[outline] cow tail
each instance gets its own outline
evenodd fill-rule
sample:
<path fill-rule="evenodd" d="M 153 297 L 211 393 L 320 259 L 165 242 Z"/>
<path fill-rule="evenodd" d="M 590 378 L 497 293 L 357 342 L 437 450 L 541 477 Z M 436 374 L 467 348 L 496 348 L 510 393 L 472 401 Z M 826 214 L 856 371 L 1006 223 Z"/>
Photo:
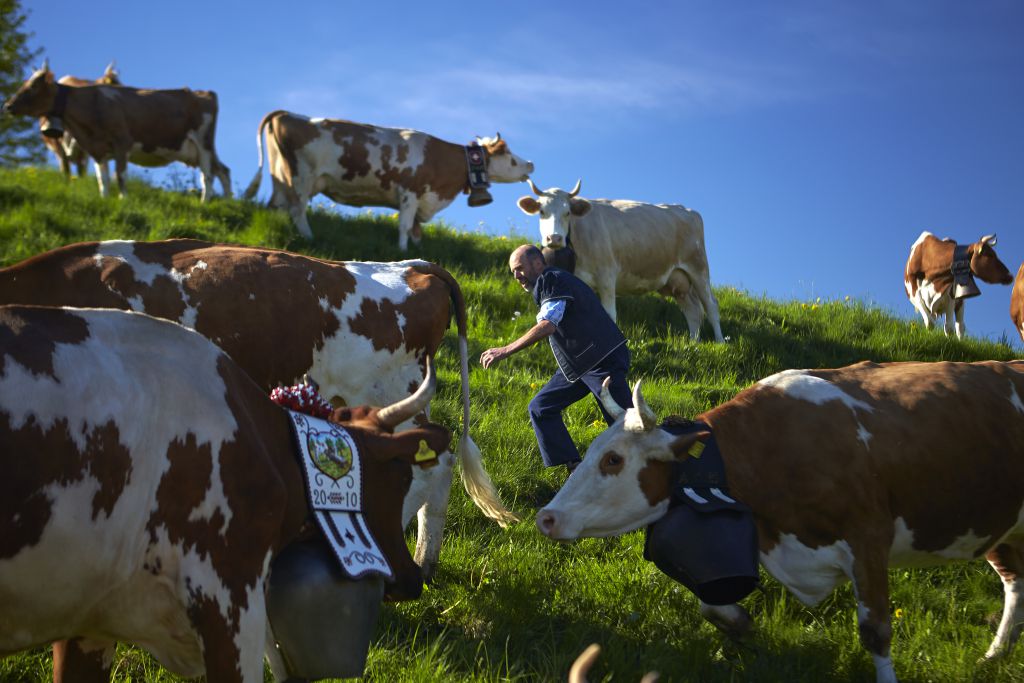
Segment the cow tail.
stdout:
<path fill-rule="evenodd" d="M 460 366 L 463 412 L 463 430 L 457 449 L 457 455 L 460 465 L 460 474 L 464 488 L 477 507 L 488 517 L 504 527 L 519 521 L 518 517 L 504 506 L 495 487 L 482 463 L 482 454 L 470 435 L 470 411 L 467 318 L 464 297 L 456 280 L 447 270 L 433 264 L 423 270 L 442 279 L 450 287 L 450 296 L 454 306 L 459 343 Z"/>
<path fill-rule="evenodd" d="M 264 130 L 268 124 L 271 118 L 282 112 L 280 110 L 276 110 L 265 115 L 258 126 L 257 133 L 258 168 L 253 178 L 243 194 L 243 198 L 250 201 L 255 198 L 256 193 L 258 192 L 261 181 L 264 163 Z"/>

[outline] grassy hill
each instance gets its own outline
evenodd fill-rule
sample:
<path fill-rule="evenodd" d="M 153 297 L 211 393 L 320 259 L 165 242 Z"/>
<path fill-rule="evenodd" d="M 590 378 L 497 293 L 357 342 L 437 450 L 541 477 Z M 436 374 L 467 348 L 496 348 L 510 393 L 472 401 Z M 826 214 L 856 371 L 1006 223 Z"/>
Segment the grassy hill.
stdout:
<path fill-rule="evenodd" d="M 837 591 L 819 607 L 807 610 L 765 574 L 764 588 L 743 601 L 760 627 L 752 641 L 741 646 L 727 642 L 700 617 L 695 597 L 642 559 L 643 534 L 559 545 L 542 538 L 533 525 L 534 514 L 560 487 L 565 473 L 543 470 L 526 414 L 527 401 L 555 368 L 546 345 L 539 345 L 484 372 L 477 364 L 471 375 L 473 434 L 504 499 L 524 520 L 506 532 L 484 520 L 457 484 L 454 488 L 438 578 L 419 601 L 384 609 L 366 672 L 372 680 L 521 681 L 563 680 L 573 659 L 591 641 L 604 646 L 591 680 L 637 681 L 645 670 L 659 670 L 663 680 L 712 681 L 870 681 L 874 666 L 858 642 L 854 599 L 848 586 Z M 65 183 L 55 171 L 32 169 L 0 170 L 0 266 L 57 246 L 83 240 L 188 237 L 282 248 L 337 260 L 393 260 L 420 256 L 452 270 L 463 287 L 469 309 L 471 358 L 524 332 L 533 322 L 533 304 L 507 273 L 509 249 L 527 239 L 464 234 L 443 225 L 428 226 L 421 247 L 399 253 L 395 221 L 363 215 L 351 220 L 322 210 L 311 215 L 315 241 L 301 241 L 283 214 L 236 201 L 218 199 L 203 207 L 196 197 L 131 182 L 127 200 L 100 199 L 91 180 Z M 859 361 L 1012 359 L 1015 352 L 1007 345 L 971 340 L 960 342 L 856 301 L 773 301 L 721 285 L 717 290 L 728 345 L 689 341 L 683 315 L 669 300 L 652 295 L 619 300 L 620 323 L 633 353 L 632 381 L 644 379 L 647 399 L 659 414 L 695 415 L 728 399 L 758 379 L 786 368 L 833 367 Z M 990 616 L 1002 608 L 1002 586 L 985 562 L 928 570 L 903 570 L 891 573 L 895 667 L 902 680 L 1024 680 L 1024 657 L 1019 652 L 1000 662 L 977 666 L 995 631 Z M 450 332 L 439 358 L 440 386 L 433 419 L 455 428 L 460 422 L 457 347 Z M 40 651 L 0 660 L 0 681 L 49 681 L 48 654 Z M 138 649 L 123 647 L 114 679 L 122 681 L 176 680 Z M 583 449 L 602 429 L 596 405 L 586 400 L 567 411 L 567 424 Z"/>

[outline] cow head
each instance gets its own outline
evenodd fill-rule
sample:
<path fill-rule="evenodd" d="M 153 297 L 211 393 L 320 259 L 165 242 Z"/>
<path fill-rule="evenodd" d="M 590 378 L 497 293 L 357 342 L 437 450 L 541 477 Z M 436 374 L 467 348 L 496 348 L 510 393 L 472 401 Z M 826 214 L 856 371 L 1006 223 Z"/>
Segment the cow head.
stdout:
<path fill-rule="evenodd" d="M 983 236 L 979 241 L 970 246 L 971 260 L 971 271 L 983 281 L 992 284 L 1012 284 L 1013 276 L 1007 267 L 1000 261 L 993 247 L 997 244 L 996 234 Z"/>
<path fill-rule="evenodd" d="M 43 116 L 51 110 L 57 90 L 54 76 L 48 66 L 48 62 L 44 62 L 43 66 L 36 70 L 32 75 L 3 106 L 3 112 L 18 115 Z"/>
<path fill-rule="evenodd" d="M 491 182 L 523 182 L 534 170 L 534 164 L 510 152 L 506 142 L 502 138 L 498 132 L 494 138 L 484 137 L 476 137 L 476 143 L 487 151 L 487 171 Z"/>
<path fill-rule="evenodd" d="M 572 218 L 585 216 L 592 207 L 588 201 L 577 196 L 581 188 L 581 180 L 578 180 L 573 190 L 567 192 L 559 188 L 552 188 L 542 191 L 530 179 L 529 184 L 537 198 L 526 196 L 520 198 L 517 203 L 523 212 L 530 214 L 539 214 L 542 246 L 554 249 L 559 249 L 566 246 L 569 240 Z"/>
<path fill-rule="evenodd" d="M 606 382 L 601 393 L 602 404 L 617 420 L 592 442 L 584 459 L 552 501 L 538 513 L 536 523 L 543 534 L 555 540 L 571 540 L 581 537 L 601 537 L 619 535 L 647 525 L 664 515 L 669 506 L 671 463 L 688 457 L 688 451 L 695 441 L 707 439 L 711 434 L 706 431 L 677 436 L 658 428 L 658 418 L 645 402 L 638 382 L 633 391 L 633 408 L 624 411 L 609 395 Z"/>

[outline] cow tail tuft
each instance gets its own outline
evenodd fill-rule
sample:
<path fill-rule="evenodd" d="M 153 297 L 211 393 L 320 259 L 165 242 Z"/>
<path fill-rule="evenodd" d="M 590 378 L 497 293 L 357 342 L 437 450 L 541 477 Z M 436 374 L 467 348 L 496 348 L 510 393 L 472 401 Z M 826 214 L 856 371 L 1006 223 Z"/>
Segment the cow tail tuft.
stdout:
<path fill-rule="evenodd" d="M 279 111 L 275 111 L 266 115 L 261 121 L 257 130 L 258 169 L 246 189 L 243 195 L 243 199 L 250 201 L 254 199 L 259 189 L 261 182 L 264 163 L 264 130 L 272 117 L 279 113 Z"/>
<path fill-rule="evenodd" d="M 463 432 L 457 448 L 457 454 L 460 464 L 460 475 L 465 489 L 472 500 L 483 513 L 504 528 L 519 521 L 518 517 L 504 506 L 489 476 L 483 466 L 481 452 L 470 436 L 468 346 L 464 326 L 460 324 L 459 341 L 463 407 Z"/>

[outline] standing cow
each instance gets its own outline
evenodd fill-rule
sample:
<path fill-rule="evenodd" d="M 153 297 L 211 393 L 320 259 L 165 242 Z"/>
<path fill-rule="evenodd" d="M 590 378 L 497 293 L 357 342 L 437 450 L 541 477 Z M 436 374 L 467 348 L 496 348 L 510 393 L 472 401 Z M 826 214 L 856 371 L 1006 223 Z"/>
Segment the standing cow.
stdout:
<path fill-rule="evenodd" d="M 1015 328 L 1024 341 L 1024 264 L 1023 262 L 1017 273 L 1013 289 L 1011 293 L 1011 299 L 1010 312 Z"/>
<path fill-rule="evenodd" d="M 537 198 L 525 196 L 518 199 L 518 205 L 526 214 L 539 216 L 542 245 L 548 249 L 572 249 L 575 255 L 575 274 L 596 290 L 606 311 L 616 320 L 616 296 L 656 291 L 674 298 L 683 312 L 693 339 L 698 339 L 705 312 L 718 342 L 724 341 L 720 326 L 718 303 L 712 291 L 705 246 L 703 221 L 699 213 L 680 205 L 655 205 L 626 200 L 586 199 L 578 197 L 581 181 L 569 193 L 557 187 L 542 191 L 530 180 L 530 186 Z"/>
<path fill-rule="evenodd" d="M 481 454 L 470 436 L 467 323 L 464 300 L 457 282 L 445 269 L 421 260 L 392 263 L 331 262 L 276 250 L 213 244 L 190 239 L 148 243 L 124 241 L 82 243 L 57 249 L 0 270 L 0 302 L 130 309 L 178 322 L 200 332 L 223 348 L 257 383 L 268 391 L 279 383 L 290 384 L 307 372 L 319 383 L 322 395 L 351 404 L 388 404 L 402 397 L 423 378 L 425 357 L 434 356 L 443 339 L 453 307 L 458 330 L 463 406 L 463 433 L 457 450 L 464 487 L 478 507 L 503 526 L 516 519 L 502 504 L 482 464 Z M 429 579 L 438 563 L 455 457 L 444 452 L 437 467 L 417 471 L 402 512 L 406 522 L 419 512 L 416 559 Z"/>
<path fill-rule="evenodd" d="M 5 113 L 43 117 L 63 122 L 72 136 L 97 164 L 100 195 L 107 196 L 108 181 L 106 162 L 112 158 L 115 163 L 115 176 L 121 195 L 125 195 L 125 176 L 128 161 L 147 167 L 164 166 L 175 161 L 200 169 L 202 197 L 204 203 L 212 190 L 214 177 L 219 179 L 225 196 L 231 196 L 230 171 L 217 157 L 214 144 L 218 108 L 217 95 L 213 91 L 171 90 L 145 90 L 121 86 L 101 85 L 70 86 L 57 83 L 47 65 L 43 64 L 2 107 Z"/>
<path fill-rule="evenodd" d="M 311 118 L 283 111 L 274 111 L 264 117 L 257 129 L 258 169 L 243 197 L 254 199 L 261 181 L 264 161 L 263 146 L 265 128 L 268 160 L 273 187 L 269 205 L 287 210 L 302 237 L 313 239 L 305 213 L 310 198 L 322 193 L 339 204 L 388 207 L 399 211 L 399 248 L 406 251 L 410 234 L 415 244 L 421 239 L 421 225 L 450 204 L 461 193 L 471 191 L 470 149 L 415 130 L 389 128 L 334 119 Z M 476 138 L 489 181 L 506 183 L 523 181 L 533 172 L 534 164 L 513 154 L 499 135 L 494 138 Z"/>
<path fill-rule="evenodd" d="M 6 476 L 0 477 L 0 656 L 68 637 L 81 637 L 59 651 L 55 680 L 106 680 L 115 641 L 135 641 L 176 674 L 221 682 L 263 682 L 263 648 L 269 635 L 266 596 L 271 559 L 295 541 L 311 537 L 312 520 L 288 416 L 226 354 L 200 335 L 174 323 L 124 311 L 0 306 L 0 464 Z M 439 452 L 447 447 L 450 434 L 432 423 L 394 435 L 394 426 L 422 410 L 434 389 L 430 373 L 417 394 L 384 409 L 362 407 L 338 412 L 331 419 L 343 425 L 362 453 L 363 514 L 364 522 L 390 561 L 411 563 L 397 512 L 414 463 L 422 460 L 422 443 Z M 335 637 L 344 639 L 349 623 L 337 623 Z M 287 670 L 279 660 L 274 670 Z"/>
<path fill-rule="evenodd" d="M 697 417 L 697 428 L 675 437 L 645 403 L 638 384 L 634 390 L 634 408 L 624 412 L 604 393 L 604 405 L 620 418 L 593 441 L 584 460 L 548 506 L 536 515 L 540 531 L 554 539 L 569 540 L 585 536 L 615 536 L 657 521 L 669 510 L 670 496 L 694 493 L 678 487 L 676 463 L 688 459 L 695 442 L 716 438 L 731 498 L 750 506 L 756 523 L 761 565 L 806 605 L 817 605 L 842 581 L 853 581 L 862 645 L 873 655 L 878 681 L 894 681 L 887 572 L 889 566 L 923 566 L 986 557 L 1004 581 L 1004 615 L 987 657 L 1005 653 L 1017 637 L 1024 603 L 1024 393 L 1024 362 L 936 363 L 863 363 L 839 369 L 785 371 L 764 379 L 726 403 Z M 748 614 L 738 605 L 701 605 L 703 615 L 720 626 L 737 631 L 749 624 Z"/>
<path fill-rule="evenodd" d="M 954 317 L 956 338 L 961 339 L 965 334 L 964 313 L 965 299 L 980 293 L 973 284 L 973 275 L 990 284 L 1009 284 L 1013 282 L 1012 274 L 995 253 L 996 234 L 984 236 L 977 242 L 961 247 L 952 239 L 939 239 L 925 230 L 912 246 L 905 270 L 905 287 L 908 298 L 921 316 L 926 328 L 931 329 L 939 316 L 944 316 L 944 332 L 948 336 L 954 333 Z M 959 286 L 953 267 L 962 267 L 961 281 L 969 280 L 967 287 Z"/>
<path fill-rule="evenodd" d="M 54 155 L 65 178 L 70 180 L 71 174 L 71 163 L 76 164 L 78 177 L 84 177 L 86 168 L 87 155 L 81 147 L 68 132 L 53 128 L 51 123 L 47 117 L 40 117 L 41 136 L 44 143 Z M 94 81 L 83 79 L 67 75 L 58 80 L 58 84 L 75 87 L 96 84 L 118 86 L 122 84 L 112 61 L 106 68 L 102 76 Z M 97 169 L 97 178 L 101 177 L 105 172 Z"/>

